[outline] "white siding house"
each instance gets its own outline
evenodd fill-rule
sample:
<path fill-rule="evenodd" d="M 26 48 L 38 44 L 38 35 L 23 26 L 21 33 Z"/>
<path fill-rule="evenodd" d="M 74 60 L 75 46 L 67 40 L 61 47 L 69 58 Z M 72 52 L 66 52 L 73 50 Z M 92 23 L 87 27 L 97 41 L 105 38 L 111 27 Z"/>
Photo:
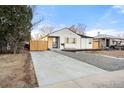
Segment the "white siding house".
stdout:
<path fill-rule="evenodd" d="M 92 49 L 92 45 L 93 39 L 91 38 L 82 38 L 82 42 L 81 46 L 82 44 L 81 48 L 84 49 Z"/>
<path fill-rule="evenodd" d="M 78 34 L 75 32 L 74 32 L 71 30 L 67 28 L 66 28 L 59 30 L 48 35 L 48 43 L 50 40 L 51 45 L 50 43 L 51 46 L 47 46 L 50 48 L 54 48 L 65 49 L 63 48 L 70 49 L 68 48 L 75 49 L 92 49 L 93 38 L 88 36 Z"/>

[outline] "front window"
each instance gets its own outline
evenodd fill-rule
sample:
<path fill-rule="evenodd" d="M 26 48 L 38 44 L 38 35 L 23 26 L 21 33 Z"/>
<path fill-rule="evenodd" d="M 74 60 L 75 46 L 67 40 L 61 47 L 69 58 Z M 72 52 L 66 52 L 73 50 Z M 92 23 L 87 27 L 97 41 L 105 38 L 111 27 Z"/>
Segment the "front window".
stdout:
<path fill-rule="evenodd" d="M 75 44 L 76 42 L 76 38 L 65 38 L 65 43 L 68 44 Z"/>
<path fill-rule="evenodd" d="M 65 43 L 69 43 L 69 38 L 65 38 Z"/>

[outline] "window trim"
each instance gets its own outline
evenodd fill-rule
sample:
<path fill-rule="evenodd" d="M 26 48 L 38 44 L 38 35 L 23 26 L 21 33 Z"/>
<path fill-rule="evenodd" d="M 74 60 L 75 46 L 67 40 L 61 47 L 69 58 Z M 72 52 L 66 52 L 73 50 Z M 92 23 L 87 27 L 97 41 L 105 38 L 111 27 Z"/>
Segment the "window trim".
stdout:
<path fill-rule="evenodd" d="M 65 43 L 68 44 L 76 44 L 77 40 L 76 38 L 65 38 Z"/>

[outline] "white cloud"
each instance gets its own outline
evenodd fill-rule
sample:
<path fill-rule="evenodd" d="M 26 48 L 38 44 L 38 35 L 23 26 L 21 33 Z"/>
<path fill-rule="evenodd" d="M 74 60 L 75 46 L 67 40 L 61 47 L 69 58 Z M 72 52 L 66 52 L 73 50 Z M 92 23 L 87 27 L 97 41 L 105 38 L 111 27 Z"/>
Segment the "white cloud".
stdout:
<path fill-rule="evenodd" d="M 124 5 L 114 5 L 113 8 L 118 9 L 119 9 L 120 14 L 121 13 L 124 13 Z"/>
<path fill-rule="evenodd" d="M 104 34 L 116 36 L 121 35 L 119 36 L 124 37 L 124 31 L 120 31 L 113 29 L 93 29 L 88 31 L 87 30 L 87 35 L 91 36 L 95 36 L 99 33 L 97 32 L 100 32 L 100 34 Z"/>
<path fill-rule="evenodd" d="M 115 20 L 114 20 L 109 22 L 111 23 L 109 24 L 115 24 L 119 22 Z"/>

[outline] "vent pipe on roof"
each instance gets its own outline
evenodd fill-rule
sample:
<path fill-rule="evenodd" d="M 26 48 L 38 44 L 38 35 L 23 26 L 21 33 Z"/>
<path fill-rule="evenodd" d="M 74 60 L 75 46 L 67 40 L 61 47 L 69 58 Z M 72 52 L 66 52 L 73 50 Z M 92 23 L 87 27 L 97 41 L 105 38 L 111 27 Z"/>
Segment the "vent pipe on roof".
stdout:
<path fill-rule="evenodd" d="M 100 32 L 97 33 L 99 37 L 100 33 Z"/>

